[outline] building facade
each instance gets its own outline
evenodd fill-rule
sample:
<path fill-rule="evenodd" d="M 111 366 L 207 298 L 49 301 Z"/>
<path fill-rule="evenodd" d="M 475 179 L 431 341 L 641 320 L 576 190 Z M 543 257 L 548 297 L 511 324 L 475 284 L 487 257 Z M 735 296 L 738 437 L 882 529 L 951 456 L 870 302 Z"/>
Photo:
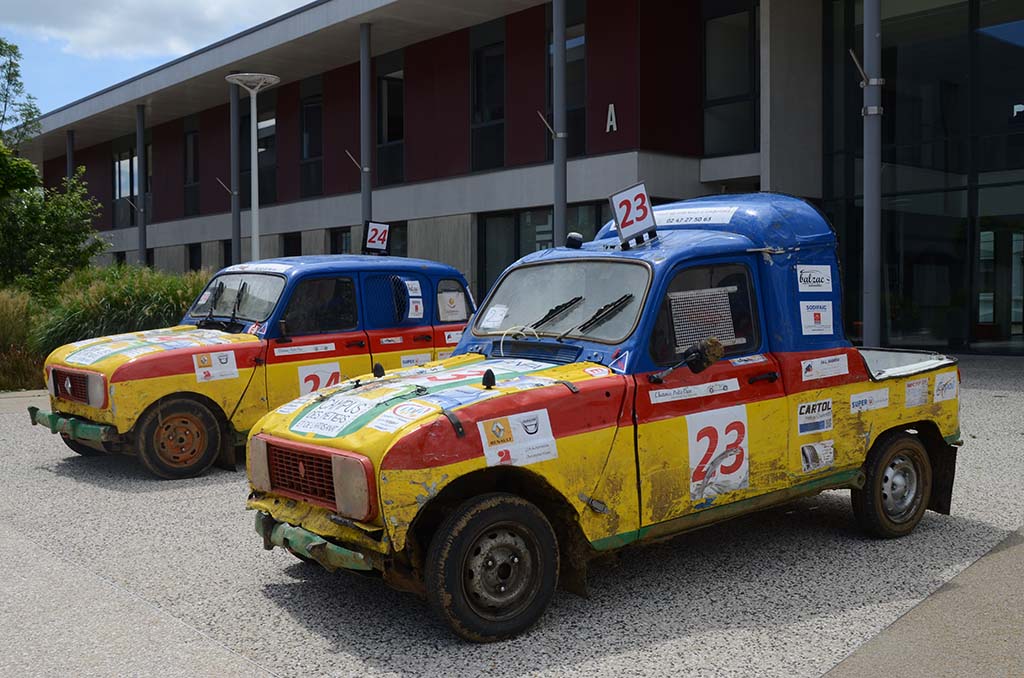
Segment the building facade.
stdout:
<path fill-rule="evenodd" d="M 373 167 L 373 218 L 393 224 L 393 252 L 443 261 L 460 268 L 480 295 L 515 258 L 553 244 L 551 106 L 551 5 L 530 0 L 439 0 L 428 5 L 411 0 L 322 0 L 43 116 L 43 133 L 26 148 L 52 186 L 68 172 L 68 131 L 73 131 L 72 157 L 104 210 L 95 226 L 111 244 L 107 261 L 137 261 L 137 206 L 148 210 L 147 257 L 154 266 L 171 270 L 219 267 L 230 261 L 230 119 L 225 75 L 234 71 L 264 71 L 281 76 L 281 84 L 257 97 L 262 256 L 355 251 L 361 242 L 360 161 Z M 860 87 L 846 49 L 861 47 L 860 0 L 567 0 L 568 230 L 591 236 L 609 217 L 607 195 L 642 180 L 655 202 L 729 191 L 770 190 L 800 195 L 821 206 L 837 226 L 843 250 L 848 326 L 859 328 Z M 1024 295 L 1024 190 L 1024 101 L 1016 58 L 1024 47 L 1024 4 L 1011 0 L 887 0 L 883 3 L 884 137 L 884 334 L 891 345 L 1024 353 L 1021 306 Z M 373 158 L 359 156 L 359 24 L 372 25 Z M 243 236 L 248 235 L 249 107 L 246 99 L 239 109 Z M 135 119 L 135 106 L 145 104 L 146 194 L 140 201 Z M 240 256 L 247 260 L 250 246 L 244 236 Z"/>

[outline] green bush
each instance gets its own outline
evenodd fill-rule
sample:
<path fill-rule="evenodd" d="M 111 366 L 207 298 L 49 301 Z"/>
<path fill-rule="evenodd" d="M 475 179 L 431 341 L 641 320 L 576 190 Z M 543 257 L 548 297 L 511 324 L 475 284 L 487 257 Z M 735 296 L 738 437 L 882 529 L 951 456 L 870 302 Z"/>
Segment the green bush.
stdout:
<path fill-rule="evenodd" d="M 172 326 L 177 324 L 208 281 L 209 272 L 197 272 L 180 276 L 135 266 L 114 266 L 105 268 L 88 268 L 77 271 L 61 284 L 54 304 L 38 319 L 32 330 L 30 343 L 33 349 L 44 356 L 63 344 L 93 337 Z"/>
<path fill-rule="evenodd" d="M 33 308 L 30 296 L 22 291 L 7 289 L 0 289 L 0 391 L 43 388 L 41 357 L 29 347 L 29 338 Z"/>

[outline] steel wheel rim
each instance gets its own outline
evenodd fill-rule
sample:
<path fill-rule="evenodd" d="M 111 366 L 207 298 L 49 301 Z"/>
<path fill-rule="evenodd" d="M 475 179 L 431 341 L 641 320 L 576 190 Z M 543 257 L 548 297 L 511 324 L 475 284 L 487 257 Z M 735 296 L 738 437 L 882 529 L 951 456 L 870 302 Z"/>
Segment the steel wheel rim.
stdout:
<path fill-rule="evenodd" d="M 920 473 L 914 461 L 909 457 L 903 454 L 898 454 L 891 459 L 882 474 L 881 491 L 882 505 L 887 517 L 894 522 L 904 522 L 916 513 L 920 500 Z"/>
<path fill-rule="evenodd" d="M 476 614 L 491 621 L 503 621 L 514 617 L 530 606 L 541 586 L 540 559 L 540 549 L 536 538 L 531 531 L 516 523 L 504 522 L 489 526 L 478 533 L 466 555 L 462 569 L 463 592 L 469 605 Z"/>
<path fill-rule="evenodd" d="M 171 467 L 187 467 L 192 465 L 201 457 L 207 446 L 207 436 L 205 428 L 197 417 L 186 413 L 169 415 L 159 420 L 157 428 L 154 434 L 154 446 L 160 459 Z"/>

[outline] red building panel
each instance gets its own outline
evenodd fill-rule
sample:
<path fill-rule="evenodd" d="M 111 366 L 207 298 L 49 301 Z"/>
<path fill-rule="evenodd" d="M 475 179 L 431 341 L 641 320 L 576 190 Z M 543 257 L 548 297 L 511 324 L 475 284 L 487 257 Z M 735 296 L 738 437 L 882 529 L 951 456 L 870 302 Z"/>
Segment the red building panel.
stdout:
<path fill-rule="evenodd" d="M 230 195 L 217 180 L 230 187 L 230 117 L 228 103 L 220 106 L 202 111 L 199 115 L 199 140 L 200 214 L 209 214 L 230 211 Z"/>
<path fill-rule="evenodd" d="M 405 181 L 418 181 L 468 173 L 470 166 L 470 75 L 469 30 L 461 30 L 405 48 Z"/>
<path fill-rule="evenodd" d="M 323 77 L 323 94 L 324 194 L 354 193 L 360 189 L 360 171 L 345 154 L 346 150 L 358 159 L 360 150 L 359 131 L 359 64 L 356 63 L 326 72 Z"/>
<path fill-rule="evenodd" d="M 700 2 L 696 0 L 643 0 L 639 5 L 639 144 L 641 148 L 675 154 L 697 156 L 703 153 L 702 16 Z"/>
<path fill-rule="evenodd" d="M 639 0 L 589 0 L 587 7 L 586 30 L 587 111 L 586 115 L 587 155 L 594 155 L 635 149 L 638 145 L 638 53 L 637 49 Z M 617 130 L 608 132 L 609 107 L 614 105 Z"/>
<path fill-rule="evenodd" d="M 42 178 L 43 184 L 46 188 L 54 188 L 59 187 L 66 173 L 66 156 L 62 155 L 43 162 L 43 176 Z"/>
<path fill-rule="evenodd" d="M 300 83 L 297 81 L 283 85 L 277 89 L 275 142 L 276 146 L 276 164 L 277 202 L 295 201 L 299 196 L 300 128 Z"/>
<path fill-rule="evenodd" d="M 153 173 L 151 190 L 152 196 L 152 223 L 182 219 L 184 215 L 184 127 L 182 118 L 154 127 L 151 131 L 151 145 L 153 156 Z"/>
<path fill-rule="evenodd" d="M 506 165 L 510 166 L 545 162 L 546 158 L 546 130 L 535 112 L 546 110 L 546 5 L 542 5 L 507 16 L 506 24 Z"/>
<path fill-rule="evenodd" d="M 89 194 L 97 200 L 101 208 L 99 216 L 93 226 L 98 230 L 109 230 L 112 226 L 113 174 L 113 161 L 111 148 L 109 142 L 82 149 L 77 149 L 75 161 L 77 166 L 85 166 L 85 179 Z"/>

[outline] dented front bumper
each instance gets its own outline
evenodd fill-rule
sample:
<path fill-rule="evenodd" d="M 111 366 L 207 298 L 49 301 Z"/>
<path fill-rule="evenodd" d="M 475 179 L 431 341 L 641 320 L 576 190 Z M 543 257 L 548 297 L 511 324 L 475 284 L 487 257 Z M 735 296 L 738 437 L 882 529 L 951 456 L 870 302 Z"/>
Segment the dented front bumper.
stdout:
<path fill-rule="evenodd" d="M 73 440 L 92 442 L 117 442 L 121 437 L 114 425 L 99 424 L 73 416 L 52 412 L 43 411 L 36 407 L 29 407 L 28 411 L 33 425 L 41 425 L 49 429 L 51 433 L 59 433 Z"/>
<path fill-rule="evenodd" d="M 284 548 L 302 557 L 315 561 L 330 571 L 341 569 L 364 571 L 380 569 L 377 554 L 365 553 L 340 546 L 330 542 L 306 529 L 277 521 L 268 513 L 256 511 L 255 530 L 263 538 L 264 548 L 271 551 L 275 546 Z"/>

